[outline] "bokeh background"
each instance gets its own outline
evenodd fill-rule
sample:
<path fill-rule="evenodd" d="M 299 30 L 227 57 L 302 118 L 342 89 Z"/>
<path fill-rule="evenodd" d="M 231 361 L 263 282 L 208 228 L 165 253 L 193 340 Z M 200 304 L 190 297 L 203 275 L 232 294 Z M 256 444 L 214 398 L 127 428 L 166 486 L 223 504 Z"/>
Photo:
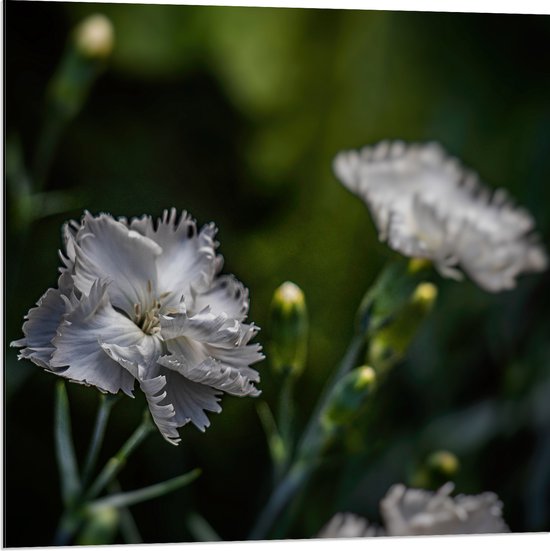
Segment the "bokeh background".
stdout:
<path fill-rule="evenodd" d="M 335 152 L 393 137 L 414 141 L 436 140 L 478 172 L 490 187 L 503 187 L 534 214 L 543 241 L 550 244 L 550 18 L 542 16 L 176 6 L 7 1 L 6 6 L 6 129 L 8 174 L 5 232 L 5 343 L 20 337 L 23 315 L 56 279 L 61 224 L 86 210 L 130 217 L 147 213 L 159 216 L 164 208 L 188 209 L 200 223 L 216 221 L 226 272 L 234 273 L 251 289 L 250 319 L 264 328 L 257 339 L 269 341 L 268 311 L 273 289 L 290 279 L 305 291 L 311 327 L 308 365 L 297 386 L 299 425 L 305 423 L 326 378 L 344 352 L 352 333 L 355 309 L 368 286 L 393 254 L 378 240 L 365 206 L 338 183 L 330 170 Z M 435 278 L 440 290 L 437 308 L 423 325 L 406 361 L 391 373 L 363 419 L 301 492 L 287 537 L 312 537 L 335 511 L 352 511 L 379 522 L 378 502 L 393 482 L 412 483 L 430 453 L 441 448 L 454 452 L 462 465 L 454 480 L 458 492 L 496 491 L 504 503 L 504 517 L 514 532 L 550 530 L 550 273 L 522 277 L 516 290 L 491 296 L 468 281 L 458 283 Z M 126 491 L 201 467 L 204 474 L 192 485 L 163 498 L 131 508 L 145 542 L 194 541 L 186 520 L 196 511 L 226 540 L 244 539 L 269 490 L 270 462 L 254 399 L 225 397 L 206 434 L 185 426 L 178 449 L 168 445 L 154 433 L 119 476 Z M 5 349 L 5 545 L 10 546 L 48 546 L 61 510 L 52 433 L 55 378 L 32 364 L 16 361 L 16 350 Z M 44 189 L 64 201 L 47 203 L 43 214 L 26 226 L 15 203 L 16 185 L 8 179 L 13 163 L 31 166 L 43 118 L 46 87 L 65 49 L 69 32 L 85 15 L 104 12 L 114 24 L 116 47 L 81 111 L 64 131 Z M 68 384 L 77 454 L 85 453 L 99 397 L 95 389 Z M 110 456 L 138 424 L 145 400 L 123 398 L 113 411 L 102 459 Z M 276 404 L 279 382 L 266 360 L 261 364 L 263 399 Z"/>

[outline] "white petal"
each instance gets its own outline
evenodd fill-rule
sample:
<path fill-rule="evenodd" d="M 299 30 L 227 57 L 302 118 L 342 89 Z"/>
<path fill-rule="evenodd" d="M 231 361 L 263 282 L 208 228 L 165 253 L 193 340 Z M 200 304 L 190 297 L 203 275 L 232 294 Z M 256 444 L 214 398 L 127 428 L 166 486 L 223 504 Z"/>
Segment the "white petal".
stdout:
<path fill-rule="evenodd" d="M 130 230 L 122 223 L 105 214 L 95 217 L 86 212 L 76 238 L 75 284 L 84 294 L 88 294 L 95 281 L 101 278 L 110 281 L 109 294 L 112 305 L 121 309 L 131 316 L 133 312 L 134 304 L 140 304 L 145 311 L 156 297 L 157 284 L 155 260 L 162 252 L 160 247 L 153 241 L 135 231 Z"/>
<path fill-rule="evenodd" d="M 171 403 L 162 403 L 166 398 L 167 394 L 166 387 L 166 377 L 158 375 L 159 367 L 156 363 L 162 349 L 161 341 L 156 336 L 149 336 L 139 344 L 131 346 L 121 346 L 110 343 L 102 343 L 102 347 L 109 356 L 123 367 L 137 379 L 141 389 L 145 395 L 152 418 L 162 435 L 170 443 L 176 445 L 181 441 L 177 429 L 179 425 L 175 418 L 176 413 L 174 407 Z"/>
<path fill-rule="evenodd" d="M 232 275 L 224 275 L 216 278 L 210 288 L 206 291 L 202 293 L 198 293 L 194 298 L 193 310 L 198 313 L 208 307 L 215 314 L 225 314 L 230 318 L 241 321 L 245 319 L 249 308 L 249 293 L 247 288 Z"/>
<path fill-rule="evenodd" d="M 36 364 L 50 370 L 50 359 L 55 349 L 52 341 L 66 311 L 66 302 L 62 298 L 68 296 L 72 289 L 72 278 L 68 272 L 63 272 L 58 280 L 58 288 L 51 288 L 37 301 L 37 306 L 29 311 L 26 317 L 27 321 L 23 325 L 22 329 L 25 337 L 11 343 L 11 346 L 24 347 L 19 354 L 19 359 L 28 358 Z"/>
<path fill-rule="evenodd" d="M 101 342 L 109 342 L 125 346 L 141 343 L 146 336 L 133 322 L 115 310 L 110 303 L 107 293 L 107 284 L 96 283 L 91 287 L 89 296 L 84 296 L 75 308 L 66 314 L 53 341 L 55 349 L 50 362 L 50 367 L 57 374 L 77 382 L 95 386 L 101 390 L 114 393 L 122 389 L 126 394 L 131 395 L 134 383 L 134 377 L 106 354 L 101 346 Z"/>
<path fill-rule="evenodd" d="M 141 388 L 145 393 L 149 404 L 151 413 L 160 431 L 167 440 L 173 441 L 175 427 L 180 427 L 191 422 L 203 432 L 210 423 L 205 411 L 220 412 L 221 408 L 218 402 L 220 392 L 213 388 L 191 381 L 180 374 L 159 364 L 149 365 L 147 370 L 138 364 L 140 355 L 139 351 L 127 349 L 113 345 L 105 345 L 106 350 L 130 371 L 137 372 L 141 385 L 145 380 L 154 381 L 156 386 L 152 388 L 153 383 L 148 383 Z"/>
<path fill-rule="evenodd" d="M 184 211 L 178 219 L 177 212 L 174 208 L 169 211 L 164 211 L 162 219 L 158 220 L 155 228 L 151 216 L 144 216 L 140 219 L 133 219 L 130 224 L 131 228 L 154 241 L 163 249 L 156 261 L 158 272 L 158 284 L 159 294 L 164 295 L 163 304 L 170 304 L 179 302 L 182 295 L 187 296 L 193 287 L 198 291 L 208 290 L 214 276 L 221 267 L 221 257 L 216 257 L 215 250 L 217 245 L 214 239 L 217 230 L 213 224 L 206 225 L 198 233 L 195 221 Z"/>
<path fill-rule="evenodd" d="M 212 387 L 218 390 L 237 396 L 258 396 L 261 392 L 254 387 L 253 380 L 242 374 L 239 370 L 223 364 L 212 358 L 208 358 L 199 364 L 190 364 L 184 356 L 168 355 L 160 358 L 159 363 L 165 367 L 177 372 L 191 381 Z"/>
<path fill-rule="evenodd" d="M 175 421 L 179 427 L 191 421 L 199 430 L 204 431 L 210 424 L 206 411 L 219 413 L 222 407 L 218 404 L 220 392 L 210 387 L 189 380 L 178 373 L 169 369 L 161 368 L 163 374 L 166 378 L 166 385 L 165 389 L 167 394 L 165 402 L 173 405 L 175 412 Z"/>
<path fill-rule="evenodd" d="M 248 342 L 258 331 L 257 326 L 241 323 L 234 319 L 229 319 L 225 313 L 215 314 L 208 308 L 190 317 L 186 312 L 160 316 L 161 333 L 165 341 L 183 336 L 204 343 L 210 343 L 225 347 L 235 347 Z"/>

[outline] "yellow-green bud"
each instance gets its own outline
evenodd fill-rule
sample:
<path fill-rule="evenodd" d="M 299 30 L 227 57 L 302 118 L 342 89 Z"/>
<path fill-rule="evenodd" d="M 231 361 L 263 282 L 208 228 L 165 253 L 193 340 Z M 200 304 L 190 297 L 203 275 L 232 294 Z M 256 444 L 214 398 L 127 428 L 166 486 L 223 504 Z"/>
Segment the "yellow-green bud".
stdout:
<path fill-rule="evenodd" d="M 372 392 L 376 384 L 376 372 L 369 366 L 365 365 L 354 369 L 346 375 L 335 385 L 329 398 L 327 406 L 322 414 L 321 423 L 326 430 L 331 430 L 349 424 L 359 413 L 367 398 Z"/>
<path fill-rule="evenodd" d="M 408 271 L 412 274 L 417 274 L 417 273 L 428 269 L 432 266 L 432 262 L 430 259 L 417 257 L 414 257 L 409 260 L 408 267 Z"/>
<path fill-rule="evenodd" d="M 86 519 L 83 528 L 76 541 L 76 545 L 104 545 L 113 543 L 119 523 L 119 511 L 113 507 L 106 506 L 96 509 L 89 509 L 86 513 Z"/>
<path fill-rule="evenodd" d="M 417 285 L 411 294 L 409 300 L 381 327 L 371 336 L 367 357 L 369 362 L 379 371 L 385 371 L 403 358 L 423 320 L 427 317 L 433 306 L 438 294 L 437 287 L 431 283 L 424 282 Z"/>
<path fill-rule="evenodd" d="M 445 450 L 433 452 L 427 459 L 427 465 L 430 470 L 435 473 L 438 473 L 449 479 L 456 475 L 460 467 L 459 459 L 452 453 Z"/>
<path fill-rule="evenodd" d="M 445 450 L 440 450 L 430 454 L 420 467 L 416 469 L 411 480 L 411 485 L 429 489 L 437 489 L 443 484 L 454 479 L 460 468 L 460 463 L 455 454 Z"/>
<path fill-rule="evenodd" d="M 90 16 L 85 19 L 76 27 L 74 35 L 75 44 L 77 51 L 85 57 L 92 59 L 105 59 L 111 54 L 114 44 L 114 30 L 111 21 L 105 16 L 101 14 L 96 14 Z"/>
<path fill-rule="evenodd" d="M 304 293 L 296 284 L 287 281 L 276 289 L 272 301 L 271 308 L 270 331 L 271 335 L 270 344 L 270 356 L 273 367 L 278 372 L 295 376 L 301 373 L 304 368 L 307 356 L 308 325 L 308 316 Z"/>

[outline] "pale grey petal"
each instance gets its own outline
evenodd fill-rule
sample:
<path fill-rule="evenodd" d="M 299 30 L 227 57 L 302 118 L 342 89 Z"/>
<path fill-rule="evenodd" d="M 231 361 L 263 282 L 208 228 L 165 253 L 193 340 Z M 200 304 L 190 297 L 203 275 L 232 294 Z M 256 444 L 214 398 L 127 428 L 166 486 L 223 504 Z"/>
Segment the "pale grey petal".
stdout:
<path fill-rule="evenodd" d="M 217 257 L 215 251 L 217 244 L 214 239 L 217 230 L 213 224 L 208 224 L 198 232 L 196 222 L 184 211 L 178 219 L 177 211 L 173 208 L 169 211 L 164 211 L 162 218 L 157 220 L 156 226 L 150 216 L 144 216 L 139 219 L 133 219 L 130 223 L 131 228 L 154 241 L 163 249 L 156 261 L 158 272 L 158 286 L 159 292 L 163 297 L 163 304 L 179 303 L 182 295 L 187 296 L 193 287 L 197 292 L 208 290 L 215 275 L 221 267 L 221 257 Z"/>
<path fill-rule="evenodd" d="M 176 421 L 176 412 L 173 404 L 169 402 L 164 405 L 160 403 L 167 398 L 167 384 L 166 377 L 160 375 L 152 379 L 144 379 L 140 380 L 140 386 L 146 397 L 151 415 L 154 421 L 162 435 L 170 444 L 177 445 L 181 440 L 177 428 L 182 425 Z"/>
<path fill-rule="evenodd" d="M 158 361 L 161 365 L 179 373 L 191 381 L 212 387 L 218 390 L 237 396 L 257 396 L 261 393 L 253 384 L 259 377 L 255 371 L 256 378 L 252 379 L 242 374 L 240 370 L 223 364 L 219 361 L 212 358 L 207 358 L 199 364 L 190 364 L 184 356 L 177 356 L 173 354 L 161 357 Z"/>
<path fill-rule="evenodd" d="M 206 411 L 217 413 L 221 411 L 221 407 L 218 403 L 220 399 L 220 391 L 205 385 L 191 381 L 178 373 L 169 369 L 161 368 L 161 372 L 166 378 L 166 385 L 165 389 L 167 394 L 165 402 L 173 405 L 175 410 L 175 421 L 179 427 L 191 421 L 199 430 L 204 431 L 210 424 Z"/>
<path fill-rule="evenodd" d="M 394 485 L 382 500 L 380 504 L 380 509 L 388 535 L 395 536 L 462 534 L 508 532 L 508 528 L 502 519 L 502 507 L 495 494 L 487 493 L 475 496 L 459 496 L 455 498 L 449 497 L 454 487 L 452 483 L 447 483 L 435 493 L 419 489 L 408 489 L 402 485 Z"/>
<path fill-rule="evenodd" d="M 66 301 L 62 298 L 68 296 L 72 289 L 72 279 L 69 273 L 64 271 L 58 279 L 58 288 L 50 288 L 38 301 L 36 307 L 31 309 L 26 316 L 26 320 L 22 328 L 25 337 L 11 343 L 11 346 L 24 347 L 19 354 L 19 359 L 26 358 L 40 366 L 50 370 L 50 359 L 55 349 L 52 341 L 66 311 Z"/>
<path fill-rule="evenodd" d="M 128 229 L 124 224 L 113 219 L 110 215 L 104 214 L 94 217 L 88 211 L 83 218 L 81 227 L 76 236 L 75 286 L 87 295 L 95 281 L 101 279 L 110 281 L 109 296 L 111 303 L 116 307 L 125 311 L 129 316 L 133 315 L 135 304 L 140 304 L 145 311 L 157 297 L 156 259 L 162 252 L 161 248 L 152 240 L 135 231 Z"/>
<path fill-rule="evenodd" d="M 224 275 L 216 278 L 210 288 L 206 292 L 195 294 L 194 299 L 193 310 L 198 313 L 208 307 L 214 314 L 226 314 L 229 318 L 241 321 L 246 318 L 249 308 L 249 291 L 245 286 L 232 275 Z"/>
<path fill-rule="evenodd" d="M 319 532 L 316 537 L 319 538 L 347 538 L 370 537 L 382 535 L 381 529 L 375 526 L 369 524 L 368 520 L 358 515 L 351 513 L 336 513 L 330 520 Z"/>
<path fill-rule="evenodd" d="M 247 343 L 257 332 L 258 328 L 253 325 L 244 324 L 235 319 L 229 319 L 225 313 L 216 314 L 210 311 L 208 306 L 202 311 L 189 317 L 186 312 L 164 315 L 160 315 L 161 334 L 165 340 L 173 339 L 183 336 L 204 343 L 211 343 L 223 347 L 237 347 Z"/>
<path fill-rule="evenodd" d="M 141 389 L 145 395 L 152 418 L 163 437 L 170 443 L 176 445 L 181 441 L 177 429 L 179 425 L 176 420 L 176 413 L 174 407 L 171 403 L 162 403 L 167 398 L 166 377 L 162 375 L 158 375 L 159 369 L 156 363 L 162 349 L 162 344 L 156 336 L 148 336 L 140 344 L 126 347 L 110 343 L 103 343 L 102 347 L 109 356 L 123 367 L 137 379 Z"/>
<path fill-rule="evenodd" d="M 65 315 L 52 342 L 55 350 L 50 361 L 50 368 L 57 374 L 73 381 L 95 386 L 103 391 L 115 393 L 122 389 L 126 394 L 131 395 L 134 383 L 134 377 L 106 354 L 101 346 L 101 342 L 109 342 L 124 346 L 129 346 L 142 342 L 146 335 L 131 321 L 112 307 L 107 292 L 107 285 L 97 282 L 91 287 L 89 296 L 83 296 L 75 308 Z"/>
<path fill-rule="evenodd" d="M 258 382 L 260 378 L 258 372 L 249 366 L 264 359 L 264 355 L 261 352 L 261 346 L 258 344 L 230 347 L 220 347 L 207 343 L 202 343 L 195 340 L 184 337 L 180 337 L 166 341 L 167 348 L 170 353 L 178 358 L 180 362 L 192 367 L 197 366 L 209 359 L 213 359 L 219 362 L 223 366 L 224 370 L 231 368 L 238 371 L 241 376 L 254 382 Z"/>

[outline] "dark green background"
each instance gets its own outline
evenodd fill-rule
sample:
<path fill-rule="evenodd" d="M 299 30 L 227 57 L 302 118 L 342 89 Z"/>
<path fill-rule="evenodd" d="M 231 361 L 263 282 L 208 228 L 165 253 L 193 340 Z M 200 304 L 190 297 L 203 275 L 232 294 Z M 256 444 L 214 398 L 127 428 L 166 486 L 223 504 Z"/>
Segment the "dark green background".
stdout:
<path fill-rule="evenodd" d="M 24 242 L 9 193 L 6 197 L 5 313 L 6 343 L 21 336 L 22 316 L 55 280 L 62 222 L 79 216 L 84 208 L 126 216 L 161 213 L 164 208 L 188 209 L 201 223 L 216 221 L 226 272 L 233 272 L 251 289 L 251 320 L 264 328 L 257 339 L 264 344 L 269 339 L 268 310 L 273 289 L 287 278 L 300 285 L 306 294 L 311 318 L 310 357 L 297 387 L 299 423 L 304 423 L 325 378 L 346 349 L 357 303 L 382 266 L 393 254 L 380 242 L 365 207 L 336 181 L 330 167 L 336 151 L 394 137 L 414 141 L 437 140 L 480 174 L 490 187 L 503 187 L 533 213 L 544 242 L 549 243 L 550 157 L 550 19 L 542 16 L 416 13 L 323 10 L 6 2 L 6 136 L 20 139 L 27 164 L 32 160 L 41 123 L 46 86 L 64 50 L 69 30 L 85 15 L 101 11 L 113 20 L 117 42 L 109 65 L 95 85 L 84 108 L 63 134 L 46 189 L 68 191 L 79 208 L 36 221 Z M 454 451 L 463 465 L 456 482 L 458 492 L 496 491 L 504 502 L 504 515 L 513 532 L 550 530 L 550 372 L 549 273 L 523 277 L 515 291 L 490 296 L 469 282 L 457 283 L 435 278 L 441 290 L 437 309 L 422 329 L 407 360 L 392 373 L 349 441 L 337 448 L 300 497 L 289 537 L 312 537 L 334 512 L 349 509 L 378 522 L 377 503 L 393 482 L 407 482 L 429 452 L 442 448 Z M 119 477 L 126 491 L 201 467 L 204 475 L 192 485 L 165 498 L 131 508 L 146 542 L 191 541 L 184 519 L 191 510 L 200 512 L 225 539 L 243 540 L 268 492 L 269 460 L 253 399 L 225 397 L 206 434 L 185 426 L 180 447 L 171 447 L 154 433 Z M 16 361 L 16 351 L 7 349 L 5 366 L 5 543 L 9 546 L 49 545 L 61 509 L 52 435 L 54 377 L 31 364 Z M 77 452 L 81 458 L 89 438 L 97 400 L 96 390 L 69 384 Z M 114 452 L 138 422 L 145 401 L 140 395 L 133 401 L 125 397 L 114 409 L 103 457 Z M 275 404 L 278 382 L 265 360 L 261 365 L 263 398 Z"/>

